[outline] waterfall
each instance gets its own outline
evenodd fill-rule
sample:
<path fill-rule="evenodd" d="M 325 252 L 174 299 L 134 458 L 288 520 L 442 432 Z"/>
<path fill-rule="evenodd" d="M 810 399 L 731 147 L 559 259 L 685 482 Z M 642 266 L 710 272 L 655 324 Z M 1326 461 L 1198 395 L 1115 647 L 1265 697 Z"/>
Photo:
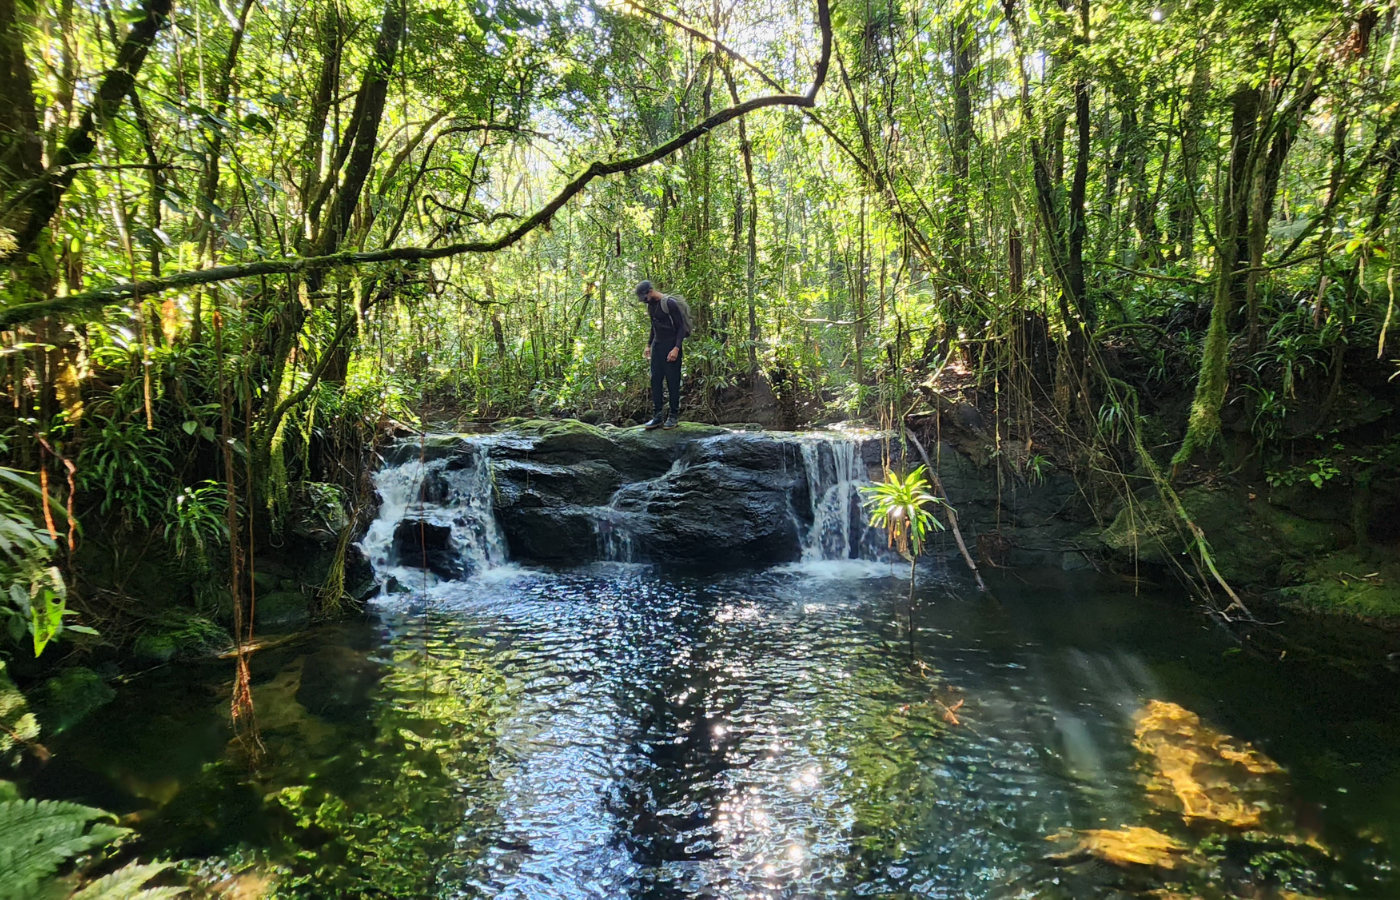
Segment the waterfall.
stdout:
<path fill-rule="evenodd" d="M 383 583 L 395 582 L 406 587 L 430 586 L 441 580 L 455 580 L 502 565 L 506 560 L 506 544 L 492 508 L 492 482 L 489 438 L 464 439 L 451 455 L 420 460 L 414 447 L 403 446 L 405 461 L 386 465 L 373 477 L 381 501 L 378 515 L 359 544 Z"/>
<path fill-rule="evenodd" d="M 837 436 L 812 436 L 803 439 L 800 446 L 810 505 L 811 523 L 803 539 L 802 562 L 863 558 L 862 545 L 866 530 L 866 521 L 858 490 L 868 479 L 859 439 Z"/>
<path fill-rule="evenodd" d="M 599 509 L 594 523 L 597 539 L 599 556 L 602 560 L 610 562 L 632 562 L 636 561 L 633 533 L 627 522 L 628 514 L 616 508 L 615 500 L 607 506 Z"/>
<path fill-rule="evenodd" d="M 626 507 L 635 504 L 638 492 L 636 483 L 625 484 L 614 493 L 607 506 L 593 508 L 594 528 L 599 559 L 603 561 L 628 563 L 645 561 L 645 554 L 638 553 L 633 522 L 638 513 Z M 689 464 L 683 457 L 675 461 L 664 475 L 639 484 L 659 485 L 685 471 Z M 623 498 L 630 498 L 630 504 Z"/>

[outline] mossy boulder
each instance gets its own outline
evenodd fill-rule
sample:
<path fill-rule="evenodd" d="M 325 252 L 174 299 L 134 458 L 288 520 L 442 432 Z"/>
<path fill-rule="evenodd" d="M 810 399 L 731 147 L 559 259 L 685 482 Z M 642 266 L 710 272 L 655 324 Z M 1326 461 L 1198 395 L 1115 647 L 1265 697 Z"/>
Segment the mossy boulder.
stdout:
<path fill-rule="evenodd" d="M 1216 566 L 1227 580 L 1240 585 L 1277 585 L 1285 562 L 1307 559 L 1341 546 L 1349 537 L 1347 530 L 1333 523 L 1306 520 L 1251 496 L 1244 488 L 1195 486 L 1180 493 L 1181 503 L 1193 522 L 1205 533 Z M 1101 535 L 1102 543 L 1112 554 L 1126 560 L 1136 555 L 1138 562 L 1161 566 L 1188 553 L 1191 544 L 1177 515 L 1153 493 L 1125 506 Z"/>
<path fill-rule="evenodd" d="M 1400 623 L 1400 564 L 1392 560 L 1367 559 L 1352 550 L 1323 555 L 1306 563 L 1288 568 L 1288 574 L 1301 583 L 1281 589 L 1278 594 L 1284 603 L 1302 609 L 1321 612 L 1346 614 L 1361 618 Z"/>
<path fill-rule="evenodd" d="M 49 733 L 61 733 L 77 724 L 89 715 L 115 698 L 116 693 L 95 670 L 83 667 L 72 667 L 64 670 L 46 681 L 35 694 L 40 721 L 45 731 Z"/>
<path fill-rule="evenodd" d="M 332 483 L 306 482 L 299 486 L 293 499 L 291 513 L 288 519 L 287 528 L 290 536 L 314 543 L 323 544 L 335 542 L 350 522 L 344 489 Z"/>
<path fill-rule="evenodd" d="M 262 630 L 291 630 L 309 621 L 311 612 L 307 597 L 300 591 L 278 591 L 257 598 L 255 610 L 255 626 Z"/>
<path fill-rule="evenodd" d="M 191 659 L 209 655 L 225 649 L 231 642 L 228 632 L 210 619 L 184 611 L 173 611 L 144 626 L 133 641 L 132 652 L 137 658 L 154 662 L 166 662 L 176 659 Z"/>

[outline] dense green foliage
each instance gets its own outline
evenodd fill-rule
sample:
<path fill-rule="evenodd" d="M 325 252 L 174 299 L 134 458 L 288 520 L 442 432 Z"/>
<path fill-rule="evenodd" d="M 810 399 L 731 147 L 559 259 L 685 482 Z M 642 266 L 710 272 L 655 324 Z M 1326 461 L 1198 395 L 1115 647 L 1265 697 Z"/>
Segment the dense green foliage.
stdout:
<path fill-rule="evenodd" d="M 645 410 L 645 319 L 630 290 L 643 277 L 690 299 L 698 329 L 686 348 L 688 416 L 792 426 L 855 416 L 891 423 L 955 388 L 993 412 L 995 453 L 1014 477 L 1035 478 L 1048 452 L 1077 473 L 1188 463 L 1209 451 L 1262 474 L 1321 457 L 1344 421 L 1394 383 L 1386 330 L 1393 325 L 1392 209 L 1399 154 L 1395 8 L 1376 3 L 1026 2 L 749 3 L 723 8 L 526 0 L 467 6 L 435 0 L 317 0 L 299 4 L 150 0 L 123 9 L 61 0 L 6 1 L 0 11 L 0 242 L 7 411 L 0 418 L 15 466 L 45 473 L 60 543 L 86 519 L 115 531 L 112 571 L 149 552 L 205 586 L 195 604 L 240 622 L 246 535 L 274 539 L 285 526 L 300 482 L 338 483 L 363 496 L 364 446 L 381 426 L 427 418 L 586 413 L 620 422 Z M 62 620 L 62 591 L 32 586 L 53 537 L 45 527 L 12 578 L 9 615 L 29 617 L 36 651 Z M 1333 455 L 1345 479 L 1370 479 L 1375 459 L 1349 446 Z M 127 598 L 89 605 L 98 626 Z M 203 576 L 232 568 L 230 598 Z"/>

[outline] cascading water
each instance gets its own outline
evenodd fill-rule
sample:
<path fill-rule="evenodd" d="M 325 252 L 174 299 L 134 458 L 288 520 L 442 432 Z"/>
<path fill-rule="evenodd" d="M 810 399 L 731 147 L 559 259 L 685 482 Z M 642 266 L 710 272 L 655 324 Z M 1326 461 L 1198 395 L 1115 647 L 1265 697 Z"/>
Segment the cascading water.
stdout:
<path fill-rule="evenodd" d="M 457 579 L 502 565 L 507 560 L 506 545 L 492 508 L 492 484 L 488 438 L 468 439 L 452 455 L 424 460 L 410 451 L 405 462 L 384 466 L 374 478 L 381 501 L 379 513 L 360 543 L 382 584 L 412 588 Z"/>
<path fill-rule="evenodd" d="M 610 562 L 636 562 L 636 553 L 633 534 L 626 521 L 627 514 L 610 505 L 600 512 L 595 523 L 600 559 Z"/>
<path fill-rule="evenodd" d="M 612 496 L 607 507 L 597 507 L 594 512 L 594 525 L 599 557 L 602 561 L 631 563 L 641 561 L 636 545 L 636 538 L 633 520 L 637 513 L 624 508 L 620 502 L 632 485 L 625 485 Z M 659 483 L 684 471 L 688 464 L 684 459 L 677 459 L 664 476 L 651 480 L 653 484 Z"/>
<path fill-rule="evenodd" d="M 868 480 L 859 440 L 842 436 L 814 436 L 805 438 L 800 445 L 810 504 L 811 522 L 803 539 L 802 563 L 861 558 L 866 529 L 858 491 Z"/>

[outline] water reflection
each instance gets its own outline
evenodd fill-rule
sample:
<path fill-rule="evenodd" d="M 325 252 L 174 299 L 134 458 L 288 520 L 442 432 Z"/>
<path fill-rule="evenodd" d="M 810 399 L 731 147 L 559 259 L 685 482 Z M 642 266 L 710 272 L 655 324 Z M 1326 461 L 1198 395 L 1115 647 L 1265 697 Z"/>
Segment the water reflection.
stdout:
<path fill-rule="evenodd" d="M 921 667 L 909 667 L 902 629 L 904 583 L 856 563 L 847 570 L 791 570 L 704 580 L 666 577 L 628 564 L 549 574 L 516 571 L 385 603 L 377 627 L 345 628 L 253 656 L 251 678 L 266 755 L 251 771 L 230 748 L 224 672 L 151 678 L 59 745 L 80 800 L 99 783 L 139 820 L 145 849 L 189 856 L 260 860 L 282 896 L 563 898 L 944 897 L 972 900 L 1155 897 L 1393 897 L 1387 840 L 1399 818 L 1396 712 L 1384 699 L 1339 713 L 1359 687 L 1353 676 L 1288 670 L 1243 657 L 1189 612 L 1089 581 L 997 584 L 993 596 L 961 596 L 935 585 L 918 607 Z M 125 747 L 115 726 L 132 720 L 152 722 Z M 1391 754 L 1347 742 L 1357 734 Z"/>

